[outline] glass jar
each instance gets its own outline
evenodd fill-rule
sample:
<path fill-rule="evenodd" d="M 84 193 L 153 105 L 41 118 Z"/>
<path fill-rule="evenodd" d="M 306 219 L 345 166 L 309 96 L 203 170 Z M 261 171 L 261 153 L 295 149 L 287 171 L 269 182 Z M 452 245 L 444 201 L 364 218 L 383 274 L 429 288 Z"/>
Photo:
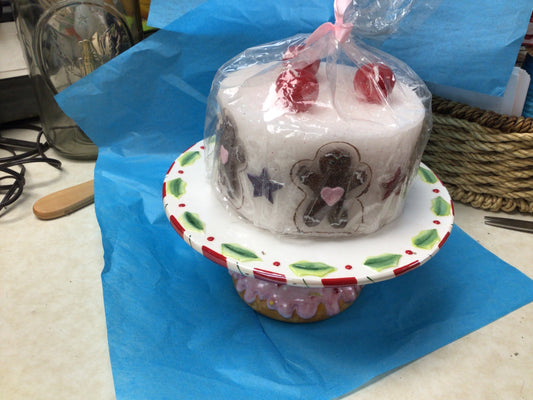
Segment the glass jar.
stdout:
<path fill-rule="evenodd" d="M 68 158 L 81 159 L 96 159 L 98 151 L 97 147 L 76 124 L 73 120 L 64 114 L 54 99 L 54 95 L 141 40 L 143 35 L 138 0 L 75 0 L 13 0 L 14 15 L 20 42 L 24 50 L 30 76 L 37 100 L 43 131 L 49 143 L 61 154 Z"/>

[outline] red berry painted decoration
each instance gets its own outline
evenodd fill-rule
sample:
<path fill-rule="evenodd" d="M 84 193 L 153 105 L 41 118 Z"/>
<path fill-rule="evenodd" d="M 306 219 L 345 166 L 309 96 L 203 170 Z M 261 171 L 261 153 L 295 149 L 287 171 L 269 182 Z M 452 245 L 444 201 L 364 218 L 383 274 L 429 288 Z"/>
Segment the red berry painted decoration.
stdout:
<path fill-rule="evenodd" d="M 356 71 L 353 82 L 355 91 L 368 102 L 378 104 L 384 101 L 392 91 L 395 85 L 396 79 L 394 74 L 390 68 L 384 64 L 380 63 L 371 63 L 369 64 L 365 64 Z"/>
<path fill-rule="evenodd" d="M 276 92 L 281 103 L 284 107 L 294 112 L 303 112 L 308 110 L 317 100 L 319 92 L 319 87 L 317 79 L 314 74 L 305 69 L 295 70 L 290 70 L 282 72 L 276 80 Z"/>
<path fill-rule="evenodd" d="M 300 54 L 305 48 L 304 44 L 289 46 L 283 57 L 283 60 L 286 61 L 294 58 Z M 316 75 L 319 69 L 321 61 L 318 59 L 313 62 L 305 67 L 300 69 L 306 70 L 314 75 Z"/>

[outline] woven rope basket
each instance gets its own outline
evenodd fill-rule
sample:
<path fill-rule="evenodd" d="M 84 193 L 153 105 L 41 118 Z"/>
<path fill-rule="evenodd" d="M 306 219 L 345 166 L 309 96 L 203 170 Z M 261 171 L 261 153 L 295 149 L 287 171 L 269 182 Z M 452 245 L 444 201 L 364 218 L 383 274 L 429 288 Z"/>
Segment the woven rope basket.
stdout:
<path fill-rule="evenodd" d="M 433 97 L 433 130 L 422 160 L 436 173 L 448 189 L 453 200 L 486 210 L 510 212 L 515 211 L 533 214 L 533 118 L 507 116 L 457 103 L 441 98 Z"/>

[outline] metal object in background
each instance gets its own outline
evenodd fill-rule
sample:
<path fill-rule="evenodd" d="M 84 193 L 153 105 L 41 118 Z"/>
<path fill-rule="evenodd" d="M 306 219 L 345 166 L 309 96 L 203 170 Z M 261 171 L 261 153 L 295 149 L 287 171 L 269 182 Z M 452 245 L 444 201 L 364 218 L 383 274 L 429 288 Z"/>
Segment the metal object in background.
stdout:
<path fill-rule="evenodd" d="M 141 40 L 143 36 L 138 0 L 111 0 L 107 1 L 95 0 L 13 0 L 13 7 L 19 38 L 23 46 L 31 80 L 36 94 L 41 121 L 47 141 L 61 154 L 68 158 L 85 159 L 96 159 L 98 149 L 74 122 L 61 111 L 53 96 Z"/>
<path fill-rule="evenodd" d="M 533 221 L 522 220 L 509 218 L 496 217 L 486 216 L 485 219 L 485 224 L 488 225 L 504 228 L 518 231 L 523 232 L 533 233 Z"/>

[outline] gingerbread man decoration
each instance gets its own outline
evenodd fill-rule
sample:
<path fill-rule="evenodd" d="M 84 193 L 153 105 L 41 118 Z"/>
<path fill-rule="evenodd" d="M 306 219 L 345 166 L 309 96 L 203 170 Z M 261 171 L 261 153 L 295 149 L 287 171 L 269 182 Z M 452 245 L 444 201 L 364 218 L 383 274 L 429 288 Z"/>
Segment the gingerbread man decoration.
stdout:
<path fill-rule="evenodd" d="M 294 221 L 300 231 L 320 233 L 331 231 L 330 227 L 337 230 L 347 229 L 347 232 L 354 232 L 363 219 L 363 207 L 358 198 L 366 192 L 370 184 L 372 173 L 368 164 L 361 162 L 358 150 L 353 146 L 344 142 L 332 142 L 319 148 L 313 160 L 303 160 L 296 163 L 291 170 L 291 180 L 305 193 L 305 197 L 296 210 Z"/>
<path fill-rule="evenodd" d="M 220 123 L 217 129 L 218 138 L 216 146 L 216 155 L 218 158 L 218 174 L 219 186 L 229 201 L 237 208 L 242 207 L 243 197 L 242 185 L 239 178 L 239 174 L 246 168 L 246 156 L 242 145 L 238 137 L 234 123 L 228 116 L 223 114 L 220 119 Z"/>

